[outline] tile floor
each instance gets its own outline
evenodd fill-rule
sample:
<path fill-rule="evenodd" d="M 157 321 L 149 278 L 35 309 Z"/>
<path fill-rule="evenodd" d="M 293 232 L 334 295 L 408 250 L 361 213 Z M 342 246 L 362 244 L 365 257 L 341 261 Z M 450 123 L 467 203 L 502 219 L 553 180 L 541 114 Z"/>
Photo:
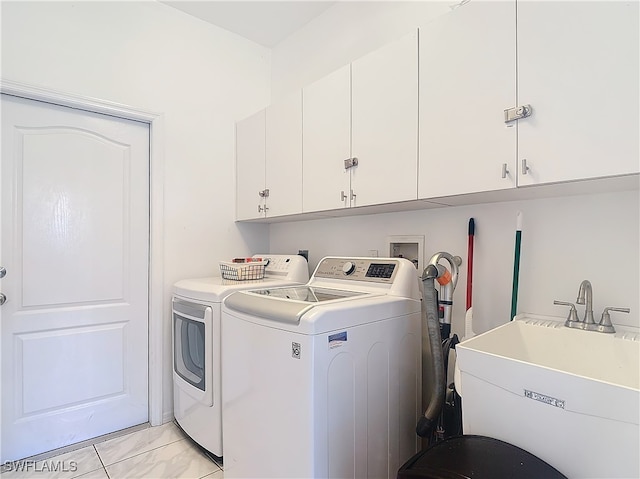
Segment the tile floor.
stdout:
<path fill-rule="evenodd" d="M 219 466 L 208 457 L 172 422 L 156 427 L 150 427 L 43 460 L 35 462 L 25 461 L 10 470 L 0 474 L 0 479 L 69 479 L 73 478 L 92 479 L 132 479 L 136 478 L 155 479 L 222 479 L 223 473 Z"/>

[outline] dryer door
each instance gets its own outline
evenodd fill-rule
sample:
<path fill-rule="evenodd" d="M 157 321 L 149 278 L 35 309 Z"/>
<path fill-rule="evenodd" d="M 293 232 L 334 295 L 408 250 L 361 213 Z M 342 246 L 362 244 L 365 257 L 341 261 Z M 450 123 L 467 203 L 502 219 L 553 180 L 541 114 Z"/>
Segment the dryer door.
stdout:
<path fill-rule="evenodd" d="M 213 406 L 212 361 L 212 318 L 213 312 L 211 307 L 203 304 L 192 303 L 174 298 L 173 303 L 173 346 L 174 386 L 187 393 L 199 402 L 208 406 Z"/>

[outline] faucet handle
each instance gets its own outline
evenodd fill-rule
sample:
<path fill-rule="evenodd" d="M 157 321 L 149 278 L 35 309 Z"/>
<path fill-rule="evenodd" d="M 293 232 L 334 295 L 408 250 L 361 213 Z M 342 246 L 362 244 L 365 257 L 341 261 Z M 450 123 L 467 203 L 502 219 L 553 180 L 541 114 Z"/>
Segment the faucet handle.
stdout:
<path fill-rule="evenodd" d="M 597 327 L 597 331 L 607 333 L 615 333 L 615 329 L 611 322 L 609 311 L 612 311 L 628 313 L 630 312 L 630 308 L 605 307 L 600 321 Z"/>
<path fill-rule="evenodd" d="M 571 327 L 576 327 L 580 321 L 578 318 L 576 308 L 573 303 L 554 300 L 554 305 L 568 306 L 571 308 L 567 319 L 564 326 Z"/>

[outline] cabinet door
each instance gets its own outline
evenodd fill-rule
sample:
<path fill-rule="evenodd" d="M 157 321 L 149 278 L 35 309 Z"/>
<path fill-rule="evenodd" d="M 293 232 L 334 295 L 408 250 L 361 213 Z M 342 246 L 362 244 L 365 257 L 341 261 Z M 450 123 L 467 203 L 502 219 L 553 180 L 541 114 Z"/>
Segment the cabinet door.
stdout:
<path fill-rule="evenodd" d="M 351 122 L 350 105 L 350 66 L 347 65 L 303 89 L 303 211 L 308 212 L 335 209 L 347 206 L 350 186 L 350 172 L 344 168 L 344 160 L 350 158 L 350 126 Z M 341 196 L 342 191 L 346 196 L 346 200 Z"/>
<path fill-rule="evenodd" d="M 270 194 L 266 200 L 267 208 L 267 217 L 279 216 L 298 213 L 302 212 L 302 93 L 299 91 L 280 102 L 269 106 L 266 110 L 266 163 L 265 184 Z"/>
<path fill-rule="evenodd" d="M 518 103 L 532 105 L 533 115 L 518 122 L 519 142 L 518 147 L 519 167 L 526 158 L 529 171 L 520 170 L 518 184 L 525 185 L 635 173 L 639 171 L 639 57 L 638 2 L 599 1 L 595 2 L 518 2 Z"/>
<path fill-rule="evenodd" d="M 352 155 L 358 159 L 358 166 L 352 169 L 352 188 L 357 197 L 351 206 L 361 206 L 417 199 L 418 91 L 418 44 L 416 31 L 357 60 L 352 63 Z"/>
<path fill-rule="evenodd" d="M 264 199 L 260 197 L 260 193 L 265 189 L 265 109 L 241 121 L 236 124 L 236 220 L 243 220 L 265 217 L 264 208 L 265 204 Z"/>
<path fill-rule="evenodd" d="M 515 1 L 501 2 L 470 2 L 435 20 L 420 30 L 420 141 L 418 198 L 427 198 L 511 188 L 515 187 L 516 129 L 515 124 L 505 125 L 503 109 L 515 106 L 516 94 L 515 47 L 516 34 Z M 502 177 L 504 167 L 510 172 Z"/>

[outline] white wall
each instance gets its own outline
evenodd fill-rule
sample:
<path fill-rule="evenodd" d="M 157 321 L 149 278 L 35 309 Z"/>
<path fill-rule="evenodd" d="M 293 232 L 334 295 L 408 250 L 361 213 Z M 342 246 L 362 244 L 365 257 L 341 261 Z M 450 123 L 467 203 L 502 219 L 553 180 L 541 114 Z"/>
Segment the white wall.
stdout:
<path fill-rule="evenodd" d="M 439 251 L 446 251 L 463 257 L 463 265 L 454 298 L 453 328 L 460 336 L 464 329 L 468 218 L 475 217 L 476 229 L 473 292 L 475 329 L 480 332 L 508 321 L 510 317 L 515 232 L 517 211 L 523 211 L 524 219 L 518 311 L 565 317 L 567 310 L 552 303 L 554 299 L 575 302 L 580 281 L 590 279 L 594 289 L 594 308 L 597 320 L 604 306 L 632 307 L 631 315 L 611 314 L 614 323 L 640 327 L 639 280 L 639 199 L 637 191 L 489 204 L 399 213 L 273 224 L 269 229 L 272 252 L 309 249 L 311 268 L 325 255 L 367 255 L 369 250 L 376 249 L 385 254 L 388 235 L 425 235 L 425 259 Z M 337 4 L 272 51 L 272 100 L 310 83 L 355 59 L 449 11 L 449 2 L 349 2 Z"/>
<path fill-rule="evenodd" d="M 410 32 L 414 27 L 427 24 L 436 17 L 451 11 L 450 5 L 457 3 L 432 0 L 426 1 L 358 1 L 338 2 L 304 27 L 276 46 L 272 52 L 272 102 L 290 92 L 303 87 L 375 49 Z"/>
<path fill-rule="evenodd" d="M 163 321 L 165 333 L 163 412 L 168 419 L 172 413 L 170 298 L 171 286 L 177 279 L 216 274 L 218 260 L 268 250 L 267 226 L 261 225 L 234 225 L 234 181 L 235 121 L 265 106 L 269 98 L 270 51 L 157 2 L 8 2 L 2 1 L 2 78 L 117 103 L 164 114 L 164 195 L 164 244 L 165 316 L 151 321 Z"/>
<path fill-rule="evenodd" d="M 453 330 L 461 336 L 464 330 L 468 225 L 469 218 L 473 217 L 476 225 L 473 285 L 474 330 L 481 332 L 508 321 L 510 316 L 516 221 L 517 211 L 523 212 L 523 225 L 518 303 L 518 311 L 555 316 L 566 316 L 565 308 L 553 305 L 553 299 L 575 302 L 580 282 L 588 278 L 593 284 L 596 320 L 605 306 L 632 307 L 631 315 L 611 313 L 614 323 L 640 327 L 639 314 L 639 198 L 638 191 L 432 209 L 428 210 L 273 224 L 270 232 L 272 252 L 308 249 L 312 269 L 324 255 L 368 256 L 368 250 L 377 249 L 381 255 L 388 255 L 387 238 L 391 235 L 425 235 L 425 259 L 440 251 L 447 251 L 463 258 L 458 285 L 454 294 Z"/>

